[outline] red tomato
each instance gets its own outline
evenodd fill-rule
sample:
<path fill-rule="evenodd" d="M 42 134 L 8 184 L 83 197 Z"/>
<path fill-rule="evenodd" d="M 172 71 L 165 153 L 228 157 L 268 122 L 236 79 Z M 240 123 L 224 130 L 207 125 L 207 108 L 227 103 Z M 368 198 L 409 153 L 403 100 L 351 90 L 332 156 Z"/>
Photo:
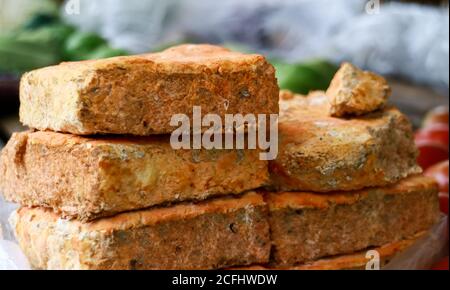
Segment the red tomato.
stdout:
<path fill-rule="evenodd" d="M 447 257 L 443 259 L 432 267 L 432 270 L 449 270 L 449 257 Z"/>
<path fill-rule="evenodd" d="M 449 108 L 445 106 L 440 106 L 430 111 L 425 118 L 424 122 L 423 123 L 423 127 L 426 127 L 432 124 L 439 123 L 448 124 L 449 122 Z"/>
<path fill-rule="evenodd" d="M 449 194 L 447 193 L 440 193 L 439 196 L 440 208 L 441 212 L 447 215 L 448 215 L 449 199 Z"/>
<path fill-rule="evenodd" d="M 427 140 L 417 140 L 416 144 L 420 152 L 418 159 L 418 164 L 425 170 L 434 165 L 438 163 L 449 159 L 449 150 L 448 146 L 445 146 L 440 143 Z"/>
<path fill-rule="evenodd" d="M 449 145 L 449 125 L 447 124 L 442 124 L 436 123 L 424 128 L 420 130 L 416 133 L 415 140 L 418 141 L 426 140 L 438 142 L 448 147 Z"/>
<path fill-rule="evenodd" d="M 449 192 L 449 162 L 448 160 L 439 163 L 429 168 L 425 171 L 425 175 L 434 178 L 438 183 L 440 188 L 440 192 L 447 193 Z"/>

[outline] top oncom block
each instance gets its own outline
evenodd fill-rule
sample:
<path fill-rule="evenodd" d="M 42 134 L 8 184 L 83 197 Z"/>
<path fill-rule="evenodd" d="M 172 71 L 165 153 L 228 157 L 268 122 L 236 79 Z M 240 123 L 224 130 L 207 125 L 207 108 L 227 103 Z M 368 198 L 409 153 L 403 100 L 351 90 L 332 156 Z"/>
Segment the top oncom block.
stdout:
<path fill-rule="evenodd" d="M 102 134 L 123 134 L 140 135 L 167 134 L 177 129 L 169 124 L 173 114 L 185 114 L 191 117 L 194 106 L 200 106 L 203 114 L 218 114 L 224 123 L 224 114 L 278 114 L 278 88 L 274 69 L 262 55 L 237 53 L 221 47 L 209 45 L 181 45 L 158 53 L 119 57 L 108 59 L 65 63 L 29 72 L 22 77 L 20 89 L 20 118 L 23 124 L 35 129 L 65 132 L 81 135 Z"/>

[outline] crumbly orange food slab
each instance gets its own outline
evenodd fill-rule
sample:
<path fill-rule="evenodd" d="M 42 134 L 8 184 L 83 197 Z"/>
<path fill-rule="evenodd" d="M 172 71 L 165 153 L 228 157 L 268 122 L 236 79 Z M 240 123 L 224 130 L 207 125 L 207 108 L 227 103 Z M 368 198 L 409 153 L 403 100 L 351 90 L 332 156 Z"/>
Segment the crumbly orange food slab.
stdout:
<path fill-rule="evenodd" d="M 197 203 L 185 203 L 131 212 L 86 223 L 74 220 L 65 220 L 50 210 L 42 208 L 21 208 L 11 219 L 18 241 L 34 267 L 46 269 L 204 269 L 236 267 L 251 265 L 267 265 L 271 268 L 283 269 L 300 268 L 332 268 L 340 264 L 347 265 L 354 258 L 341 258 L 328 265 L 329 257 L 350 255 L 368 248 L 379 247 L 404 240 L 430 229 L 439 217 L 437 185 L 429 178 L 418 176 L 407 179 L 392 187 L 345 193 L 325 194 L 303 193 L 250 193 L 237 197 L 221 197 Z"/>
<path fill-rule="evenodd" d="M 209 45 L 181 45 L 158 53 L 79 62 L 70 62 L 29 72 L 22 77 L 20 88 L 20 118 L 23 124 L 35 129 L 67 132 L 79 135 L 102 134 L 120 134 L 145 135 L 170 133 L 176 129 L 170 125 L 171 117 L 176 114 L 185 114 L 192 117 L 193 106 L 201 106 L 202 114 L 218 114 L 224 123 L 224 114 L 278 114 L 278 87 L 273 66 L 269 64 L 263 56 L 233 52 L 221 47 Z"/>
<path fill-rule="evenodd" d="M 272 189 L 280 191 L 302 191 L 327 192 L 341 190 L 357 190 L 367 187 L 379 187 L 393 184 L 402 179 L 422 171 L 417 164 L 417 158 L 418 152 L 414 142 L 412 126 L 406 117 L 395 108 L 391 107 L 359 117 L 345 118 L 335 118 L 328 115 L 329 104 L 328 99 L 323 92 L 315 92 L 306 97 L 282 91 L 280 103 L 279 136 L 279 153 L 277 159 L 270 162 Z"/>
<path fill-rule="evenodd" d="M 326 93 L 330 102 L 330 108 L 329 112 L 331 116 L 340 117 L 355 115 L 363 115 L 381 109 L 386 106 L 391 90 L 386 80 L 382 77 L 374 73 L 362 70 L 349 63 L 344 63 L 334 77 Z"/>
<path fill-rule="evenodd" d="M 266 200 L 268 204 L 270 213 L 269 220 L 273 247 L 271 257 L 273 266 L 283 267 L 306 263 L 325 257 L 352 253 L 371 247 L 378 247 L 388 243 L 402 240 L 428 229 L 437 222 L 439 215 L 438 187 L 434 180 L 423 176 L 415 176 L 401 181 L 397 184 L 389 187 L 368 189 L 354 192 L 348 192 L 325 194 L 318 194 L 302 192 L 268 193 Z"/>
<path fill-rule="evenodd" d="M 137 137 L 83 137 L 53 132 L 29 132 L 15 133 L 2 152 L 0 163 L 0 189 L 7 200 L 26 206 L 36 206 L 49 207 L 66 217 L 79 219 L 85 221 L 126 211 L 140 209 L 160 204 L 165 204 L 189 200 L 202 200 L 208 197 L 240 193 L 263 186 L 268 183 L 269 178 L 267 162 L 259 160 L 259 150 L 175 150 L 170 147 L 169 136 Z"/>
<path fill-rule="evenodd" d="M 401 253 L 416 242 L 424 233 L 421 233 L 411 238 L 386 244 L 380 247 L 370 248 L 358 252 L 321 259 L 300 265 L 287 267 L 281 267 L 255 266 L 234 268 L 238 270 L 365 270 L 372 257 L 367 257 L 368 251 L 376 251 L 379 255 L 379 265 L 381 269 L 393 259 L 397 255 Z M 370 262 L 368 269 L 372 270 L 374 265 Z"/>
<path fill-rule="evenodd" d="M 82 269 L 86 270 L 105 269 L 110 270 L 121 269 L 212 269 L 268 262 L 270 251 L 269 229 L 266 216 L 268 211 L 261 195 L 249 193 L 239 198 L 227 197 L 195 204 L 186 203 L 164 208 L 158 208 L 121 214 L 116 216 L 88 223 L 63 220 L 52 212 L 41 208 L 21 208 L 11 216 L 11 222 L 15 230 L 18 241 L 33 267 L 39 269 Z"/>

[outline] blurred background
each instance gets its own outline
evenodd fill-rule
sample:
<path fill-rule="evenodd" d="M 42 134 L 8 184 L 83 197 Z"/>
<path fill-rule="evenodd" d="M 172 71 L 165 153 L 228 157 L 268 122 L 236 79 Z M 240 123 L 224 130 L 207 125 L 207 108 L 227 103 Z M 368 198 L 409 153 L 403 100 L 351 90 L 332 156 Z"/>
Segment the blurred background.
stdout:
<path fill-rule="evenodd" d="M 0 144 L 8 139 L 11 132 L 20 130 L 18 119 L 18 85 L 21 74 L 27 71 L 65 61 L 74 61 L 157 51 L 172 45 L 186 42 L 222 44 L 239 51 L 264 53 L 277 68 L 280 87 L 302 93 L 327 87 L 338 65 L 343 61 L 350 61 L 363 68 L 375 71 L 388 77 L 393 87 L 392 102 L 400 107 L 414 122 L 415 126 L 419 127 L 425 114 L 434 107 L 441 105 L 448 108 L 449 90 L 449 16 L 448 1 L 310 0 L 164 0 L 69 0 L 65 1 L 47 0 L 0 0 Z"/>

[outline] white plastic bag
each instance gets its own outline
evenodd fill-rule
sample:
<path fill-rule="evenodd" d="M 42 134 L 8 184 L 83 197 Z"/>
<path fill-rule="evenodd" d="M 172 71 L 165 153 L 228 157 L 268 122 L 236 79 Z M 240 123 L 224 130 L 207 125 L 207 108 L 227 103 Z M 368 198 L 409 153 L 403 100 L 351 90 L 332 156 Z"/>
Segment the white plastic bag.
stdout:
<path fill-rule="evenodd" d="M 7 240 L 11 241 L 15 241 L 14 233 L 13 232 L 8 220 L 11 214 L 18 206 L 14 204 L 6 202 L 3 198 L 1 194 L 0 195 L 0 240 L 4 239 Z"/>
<path fill-rule="evenodd" d="M 4 240 L 0 240 L 0 270 L 31 270 L 29 263 L 27 259 L 17 244 L 13 242 Z"/>

